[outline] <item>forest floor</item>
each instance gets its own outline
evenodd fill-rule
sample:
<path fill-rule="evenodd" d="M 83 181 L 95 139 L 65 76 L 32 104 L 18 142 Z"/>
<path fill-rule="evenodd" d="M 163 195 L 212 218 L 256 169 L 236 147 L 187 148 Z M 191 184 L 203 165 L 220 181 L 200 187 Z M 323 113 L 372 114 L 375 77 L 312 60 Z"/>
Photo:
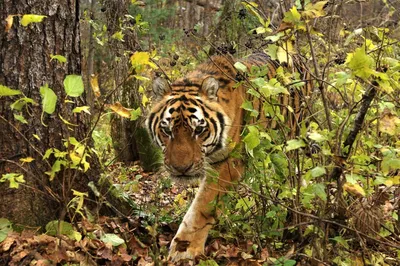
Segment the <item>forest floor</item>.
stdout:
<path fill-rule="evenodd" d="M 50 232 L 47 227 L 47 233 L 41 233 L 37 230 L 32 230 L 25 228 L 19 232 L 9 232 L 7 237 L 0 244 L 0 265 L 35 265 L 39 266 L 60 265 L 110 265 L 114 266 L 123 265 L 178 265 L 167 262 L 168 247 L 179 225 L 180 221 L 194 196 L 197 189 L 195 185 L 188 185 L 176 184 L 161 174 L 145 173 L 137 166 L 123 168 L 118 165 L 110 166 L 110 173 L 116 188 L 120 188 L 119 192 L 133 200 L 135 207 L 130 216 L 110 217 L 102 216 L 95 220 L 88 215 L 69 230 L 64 230 L 64 234 L 58 235 Z M 255 250 L 253 242 L 249 240 L 227 239 L 213 235 L 208 239 L 205 251 L 206 255 L 195 262 L 184 262 L 179 265 L 262 265 L 269 260 L 270 252 L 265 248 Z M 286 260 L 282 265 L 293 265 L 294 260 Z M 273 257 L 279 257 L 278 254 L 272 254 Z M 118 205 L 113 207 L 118 209 Z"/>

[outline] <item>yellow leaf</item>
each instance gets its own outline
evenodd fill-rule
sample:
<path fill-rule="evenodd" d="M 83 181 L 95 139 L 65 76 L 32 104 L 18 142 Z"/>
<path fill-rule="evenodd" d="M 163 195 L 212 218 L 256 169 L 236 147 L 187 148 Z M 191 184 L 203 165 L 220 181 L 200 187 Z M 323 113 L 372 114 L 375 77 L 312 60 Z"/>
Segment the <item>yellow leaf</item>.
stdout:
<path fill-rule="evenodd" d="M 130 58 L 132 66 L 135 67 L 142 65 L 148 64 L 149 62 L 150 56 L 148 52 L 135 52 Z"/>
<path fill-rule="evenodd" d="M 138 92 L 142 94 L 142 93 L 146 92 L 145 91 L 144 87 L 140 85 L 138 91 Z"/>
<path fill-rule="evenodd" d="M 306 5 L 305 9 L 306 10 L 302 12 L 302 16 L 309 19 L 320 17 L 325 15 L 325 11 L 323 9 L 326 4 L 329 1 L 319 1 L 314 4 L 310 3 Z"/>
<path fill-rule="evenodd" d="M 385 181 L 385 185 L 389 187 L 390 186 L 396 185 L 400 185 L 400 176 L 394 176 L 389 178 Z"/>
<path fill-rule="evenodd" d="M 289 66 L 293 66 L 292 61 L 290 54 L 296 53 L 295 52 L 295 50 L 293 48 L 292 42 L 289 40 L 277 48 L 277 59 L 278 59 L 280 63 L 286 62 Z"/>
<path fill-rule="evenodd" d="M 6 19 L 6 23 L 5 32 L 8 32 L 11 28 L 13 23 L 13 19 L 14 15 L 9 15 Z"/>
<path fill-rule="evenodd" d="M 349 193 L 355 196 L 362 197 L 364 197 L 366 194 L 363 188 L 358 184 L 357 183 L 353 184 L 347 182 L 343 185 L 343 189 Z"/>
<path fill-rule="evenodd" d="M 77 124 L 73 124 L 68 121 L 65 119 L 59 114 L 59 118 L 67 125 L 74 126 L 79 126 Z"/>
<path fill-rule="evenodd" d="M 147 65 L 154 69 L 156 69 L 158 68 L 154 63 L 150 61 L 150 56 L 149 52 L 136 52 L 131 56 L 130 60 L 131 60 L 132 67 L 136 69 L 144 66 Z"/>
<path fill-rule="evenodd" d="M 70 158 L 72 162 L 73 166 L 76 166 L 80 163 L 81 159 L 80 155 L 74 151 L 71 151 L 69 154 Z"/>
<path fill-rule="evenodd" d="M 179 194 L 175 197 L 174 202 L 176 203 L 180 206 L 182 207 L 183 206 L 186 204 L 186 200 L 185 200 L 183 195 L 181 194 Z"/>
<path fill-rule="evenodd" d="M 24 163 L 29 163 L 33 161 L 34 159 L 35 161 L 35 159 L 31 157 L 27 157 L 25 158 L 21 158 L 20 161 Z"/>
<path fill-rule="evenodd" d="M 99 97 L 101 95 L 98 82 L 98 78 L 97 75 L 91 74 L 90 80 L 90 84 L 93 91 L 96 97 Z"/>
<path fill-rule="evenodd" d="M 146 228 L 151 236 L 156 236 L 157 234 L 157 233 L 154 227 L 153 227 L 149 225 L 146 227 Z"/>
<path fill-rule="evenodd" d="M 47 16 L 41 15 L 30 14 L 26 14 L 25 16 L 24 14 L 20 22 L 22 26 L 27 26 L 31 23 L 37 23 L 42 21 Z"/>
<path fill-rule="evenodd" d="M 142 105 L 145 106 L 146 106 L 149 101 L 148 97 L 144 94 L 143 93 L 142 100 Z"/>
<path fill-rule="evenodd" d="M 131 2 L 133 5 L 143 7 L 147 5 L 143 2 L 143 1 L 131 0 Z"/>
<path fill-rule="evenodd" d="M 119 102 L 117 102 L 113 104 L 107 104 L 108 109 L 109 108 L 116 113 L 121 116 L 126 118 L 130 118 L 132 109 L 126 108 L 122 106 Z"/>

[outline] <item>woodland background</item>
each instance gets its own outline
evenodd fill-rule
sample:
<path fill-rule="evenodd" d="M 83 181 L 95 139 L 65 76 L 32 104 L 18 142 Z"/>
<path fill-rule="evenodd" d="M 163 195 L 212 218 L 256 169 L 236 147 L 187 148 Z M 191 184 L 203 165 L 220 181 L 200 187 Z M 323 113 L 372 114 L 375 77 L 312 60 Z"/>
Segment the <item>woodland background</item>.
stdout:
<path fill-rule="evenodd" d="M 175 185 L 160 168 L 161 154 L 152 144 L 143 125 L 151 100 L 151 78 L 164 74 L 172 80 L 185 74 L 213 53 L 231 54 L 237 58 L 262 50 L 283 65 L 279 85 L 261 82 L 257 73 L 246 73 L 246 82 L 263 93 L 248 92 L 262 98 L 265 108 L 278 124 L 274 129 L 250 125 L 243 130 L 244 151 L 231 155 L 245 157 L 248 165 L 246 174 L 233 191 L 227 195 L 220 219 L 208 239 L 205 256 L 194 263 L 205 265 L 400 265 L 400 160 L 399 156 L 400 2 L 392 0 L 357 1 L 332 0 L 328 1 L 291 0 L 271 1 L 136 0 L 86 1 L 35 0 L 31 1 L 2 0 L 0 7 L 0 265 L 160 265 L 167 262 L 168 245 L 195 193 L 196 186 Z M 315 86 L 307 104 L 308 111 L 297 137 L 289 138 L 284 118 L 279 99 L 286 89 L 302 82 L 291 70 L 299 61 L 308 71 Z M 242 106 L 251 114 L 256 111 L 249 102 Z"/>

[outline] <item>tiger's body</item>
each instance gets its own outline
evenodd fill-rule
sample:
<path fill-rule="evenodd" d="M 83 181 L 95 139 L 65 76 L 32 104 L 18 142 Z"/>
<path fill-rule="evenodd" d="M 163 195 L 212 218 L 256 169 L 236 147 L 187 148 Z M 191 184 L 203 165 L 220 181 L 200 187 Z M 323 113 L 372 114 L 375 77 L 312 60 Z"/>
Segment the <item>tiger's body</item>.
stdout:
<path fill-rule="evenodd" d="M 156 96 L 156 104 L 152 109 L 146 123 L 151 134 L 156 143 L 163 149 L 165 167 L 173 178 L 184 180 L 201 178 L 200 187 L 171 244 L 169 257 L 174 261 L 185 259 L 193 259 L 204 251 L 204 246 L 209 230 L 215 222 L 215 200 L 226 192 L 235 180 L 239 179 L 245 169 L 242 160 L 229 157 L 228 140 L 236 143 L 240 143 L 244 120 L 244 111 L 241 107 L 243 101 L 248 97 L 245 86 L 233 87 L 237 83 L 235 79 L 238 72 L 235 68 L 233 59 L 225 56 L 213 56 L 209 62 L 199 65 L 197 69 L 170 85 L 165 80 L 158 78 L 153 82 L 153 90 Z M 276 63 L 264 54 L 255 54 L 240 62 L 249 67 L 253 65 L 266 65 L 268 69 L 268 79 L 275 76 Z M 207 181 L 205 168 L 209 164 L 219 173 L 218 182 Z"/>

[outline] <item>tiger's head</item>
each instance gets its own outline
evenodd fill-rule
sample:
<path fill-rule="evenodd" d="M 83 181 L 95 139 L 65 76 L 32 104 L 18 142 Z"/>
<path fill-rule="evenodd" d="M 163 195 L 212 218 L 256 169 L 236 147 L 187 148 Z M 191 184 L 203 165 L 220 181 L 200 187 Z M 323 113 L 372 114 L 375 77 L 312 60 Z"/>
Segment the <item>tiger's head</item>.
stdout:
<path fill-rule="evenodd" d="M 223 153 L 225 149 L 225 143 L 229 126 L 229 119 L 218 102 L 217 94 L 219 87 L 218 81 L 212 77 L 207 77 L 203 78 L 182 78 L 170 85 L 167 81 L 161 78 L 155 79 L 153 83 L 153 90 L 155 97 L 155 104 L 150 113 L 146 121 L 146 125 L 154 141 L 162 148 L 164 155 L 164 164 L 166 169 L 171 175 L 174 178 L 186 180 L 203 177 L 205 173 L 205 166 L 208 158 L 212 161 Z"/>

